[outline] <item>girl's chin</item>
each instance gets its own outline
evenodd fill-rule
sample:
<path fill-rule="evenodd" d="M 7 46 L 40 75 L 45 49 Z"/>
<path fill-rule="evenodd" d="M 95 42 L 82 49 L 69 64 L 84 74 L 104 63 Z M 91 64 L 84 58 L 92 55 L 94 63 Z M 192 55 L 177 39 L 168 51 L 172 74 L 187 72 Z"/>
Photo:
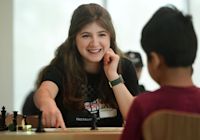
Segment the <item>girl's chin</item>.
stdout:
<path fill-rule="evenodd" d="M 103 55 L 96 55 L 98 56 L 94 56 L 88 57 L 89 60 L 94 61 L 101 61 L 103 59 Z"/>
<path fill-rule="evenodd" d="M 91 63 L 97 63 L 101 62 L 103 58 L 94 58 L 93 59 L 89 59 L 87 60 Z"/>
<path fill-rule="evenodd" d="M 100 60 L 93 60 L 89 62 L 93 63 L 98 63 L 102 61 Z"/>

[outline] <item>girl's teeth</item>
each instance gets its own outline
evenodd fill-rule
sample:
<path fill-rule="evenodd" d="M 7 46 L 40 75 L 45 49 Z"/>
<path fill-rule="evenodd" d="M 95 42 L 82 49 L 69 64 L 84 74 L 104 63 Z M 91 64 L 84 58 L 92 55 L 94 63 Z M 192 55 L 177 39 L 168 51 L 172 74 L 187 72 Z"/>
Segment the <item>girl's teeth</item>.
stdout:
<path fill-rule="evenodd" d="M 100 49 L 96 49 L 94 50 L 89 50 L 89 52 L 94 53 L 96 53 L 100 51 Z"/>

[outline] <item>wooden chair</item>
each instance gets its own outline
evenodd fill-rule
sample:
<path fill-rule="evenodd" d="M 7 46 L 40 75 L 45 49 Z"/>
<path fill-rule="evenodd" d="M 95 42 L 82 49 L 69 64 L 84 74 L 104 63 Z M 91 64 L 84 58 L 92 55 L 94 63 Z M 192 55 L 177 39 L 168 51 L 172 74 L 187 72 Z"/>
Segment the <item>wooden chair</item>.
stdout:
<path fill-rule="evenodd" d="M 32 116 L 27 116 L 26 119 L 27 124 L 32 126 L 32 128 L 37 128 L 38 126 L 38 116 L 36 115 L 30 115 Z"/>
<path fill-rule="evenodd" d="M 190 113 L 174 111 L 166 110 L 161 110 L 152 114 L 144 121 L 143 126 L 143 134 L 144 140 L 200 140 L 200 114 Z"/>
<path fill-rule="evenodd" d="M 26 119 L 27 124 L 32 126 L 32 128 L 37 128 L 38 124 L 38 116 L 36 115 L 30 115 L 32 116 L 27 116 Z M 7 116 L 5 121 L 7 126 L 8 126 L 13 123 L 13 114 L 10 114 Z M 19 126 L 24 124 L 23 119 L 24 119 L 23 116 L 24 115 L 18 114 L 17 119 L 17 125 L 19 125 Z"/>
<path fill-rule="evenodd" d="M 8 126 L 13 123 L 13 114 L 9 114 L 8 116 L 7 114 L 5 121 L 7 126 Z M 17 117 L 17 125 L 21 125 L 22 124 L 23 116 L 24 115 L 18 114 Z"/>

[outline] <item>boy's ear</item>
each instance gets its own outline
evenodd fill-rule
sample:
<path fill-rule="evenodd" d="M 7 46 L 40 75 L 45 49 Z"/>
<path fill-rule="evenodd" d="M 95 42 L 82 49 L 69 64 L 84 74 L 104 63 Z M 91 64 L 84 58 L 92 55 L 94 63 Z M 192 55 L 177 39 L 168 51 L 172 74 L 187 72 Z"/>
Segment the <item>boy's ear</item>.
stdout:
<path fill-rule="evenodd" d="M 152 52 L 150 53 L 151 59 L 151 64 L 155 70 L 156 69 L 159 68 L 159 67 L 161 63 L 161 59 L 158 53 L 154 52 Z"/>

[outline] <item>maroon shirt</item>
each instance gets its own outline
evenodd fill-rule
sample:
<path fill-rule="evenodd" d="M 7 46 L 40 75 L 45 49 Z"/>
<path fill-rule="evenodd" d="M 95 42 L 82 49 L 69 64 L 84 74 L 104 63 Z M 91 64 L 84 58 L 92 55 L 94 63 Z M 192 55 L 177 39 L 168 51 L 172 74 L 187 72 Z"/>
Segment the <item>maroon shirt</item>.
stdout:
<path fill-rule="evenodd" d="M 138 95 L 135 100 L 134 100 L 129 112 L 126 123 L 123 133 L 121 137 L 121 140 L 143 140 L 142 133 L 142 125 L 146 117 L 150 115 L 152 112 L 163 109 L 169 109 L 179 111 L 189 112 L 200 113 L 200 88 L 193 86 L 184 88 L 168 86 L 165 86 L 153 92 Z"/>

